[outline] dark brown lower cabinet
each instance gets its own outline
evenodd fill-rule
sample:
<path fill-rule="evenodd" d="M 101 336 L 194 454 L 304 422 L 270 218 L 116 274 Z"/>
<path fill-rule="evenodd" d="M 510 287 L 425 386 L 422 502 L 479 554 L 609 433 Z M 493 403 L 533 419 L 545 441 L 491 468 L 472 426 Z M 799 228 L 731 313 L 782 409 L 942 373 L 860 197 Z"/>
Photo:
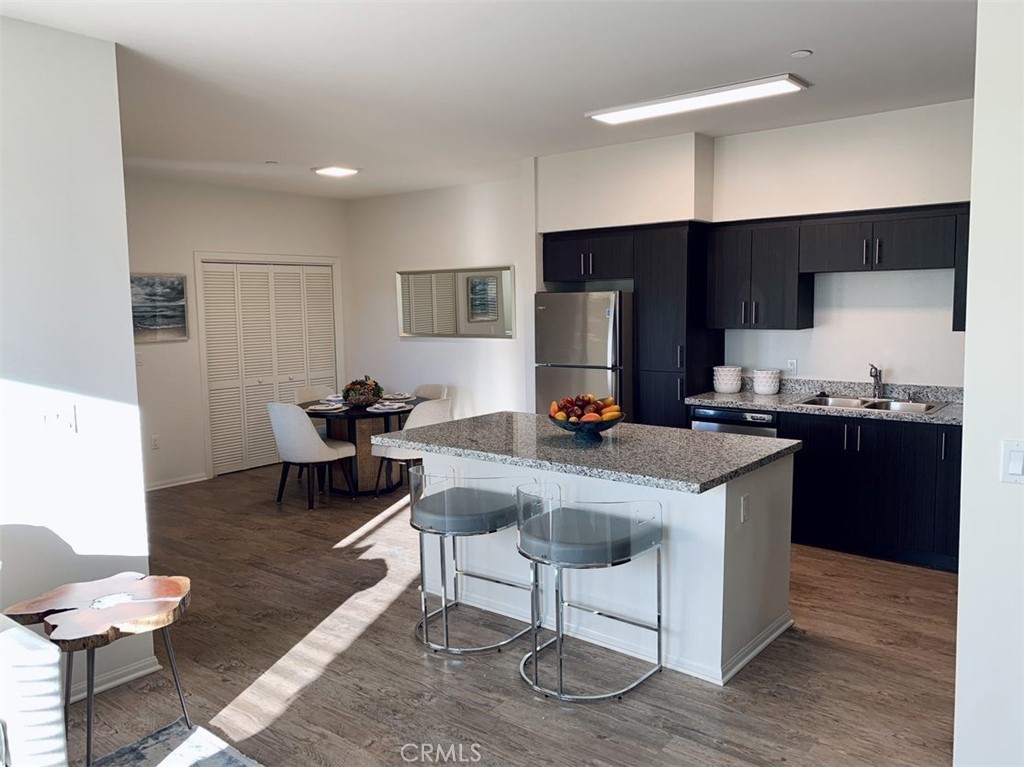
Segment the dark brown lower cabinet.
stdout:
<path fill-rule="evenodd" d="M 630 420 L 636 423 L 682 428 L 687 425 L 686 407 L 684 403 L 684 372 L 638 371 L 637 376 L 637 384 L 634 399 L 637 413 Z"/>
<path fill-rule="evenodd" d="M 778 437 L 803 440 L 804 446 L 794 457 L 793 542 L 948 570 L 957 570 L 961 427 L 887 420 L 780 413 Z"/>

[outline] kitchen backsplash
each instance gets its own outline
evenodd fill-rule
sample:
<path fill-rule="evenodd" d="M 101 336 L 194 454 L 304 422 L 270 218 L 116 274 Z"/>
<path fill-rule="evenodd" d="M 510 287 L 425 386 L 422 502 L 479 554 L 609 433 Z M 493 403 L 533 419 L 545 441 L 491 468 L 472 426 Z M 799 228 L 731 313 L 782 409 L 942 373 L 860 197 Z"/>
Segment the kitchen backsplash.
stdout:
<path fill-rule="evenodd" d="M 784 376 L 780 379 L 780 393 L 794 393 L 805 392 L 811 395 L 824 391 L 828 396 L 862 397 L 873 397 L 872 382 L 854 381 L 842 381 L 802 378 L 788 378 Z M 883 383 L 883 397 L 900 400 L 935 401 L 958 403 L 963 403 L 963 387 L 935 386 L 920 384 Z M 750 376 L 742 376 L 742 391 L 753 391 L 753 378 Z"/>

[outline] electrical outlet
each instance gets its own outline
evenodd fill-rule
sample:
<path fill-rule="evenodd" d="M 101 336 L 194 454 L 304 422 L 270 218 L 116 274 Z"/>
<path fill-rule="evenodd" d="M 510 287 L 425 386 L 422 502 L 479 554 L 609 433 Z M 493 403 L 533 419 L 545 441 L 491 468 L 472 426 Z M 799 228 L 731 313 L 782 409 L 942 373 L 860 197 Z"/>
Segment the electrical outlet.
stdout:
<path fill-rule="evenodd" d="M 155 434 L 150 436 L 150 449 L 155 450 L 159 449 L 160 445 L 159 444 L 159 436 Z"/>
<path fill-rule="evenodd" d="M 786 370 L 789 375 L 796 375 L 798 366 L 798 359 L 788 359 L 786 362 Z"/>
<path fill-rule="evenodd" d="M 142 354 L 141 352 L 136 352 L 135 355 L 135 362 L 136 366 L 142 366 L 143 363 Z"/>
<path fill-rule="evenodd" d="M 745 524 L 749 518 L 749 494 L 745 494 L 741 496 L 740 503 L 740 525 Z"/>

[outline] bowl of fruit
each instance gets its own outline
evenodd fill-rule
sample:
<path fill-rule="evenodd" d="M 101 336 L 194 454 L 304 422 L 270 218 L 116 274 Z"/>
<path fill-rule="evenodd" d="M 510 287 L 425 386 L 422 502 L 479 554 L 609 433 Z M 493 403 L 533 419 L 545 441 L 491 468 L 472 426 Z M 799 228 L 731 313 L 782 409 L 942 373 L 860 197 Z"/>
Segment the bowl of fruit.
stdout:
<path fill-rule="evenodd" d="M 379 400 L 383 393 L 381 385 L 367 375 L 362 379 L 357 379 L 352 381 L 345 386 L 342 392 L 347 402 L 352 405 L 362 407 L 368 406 L 374 404 Z"/>
<path fill-rule="evenodd" d="M 552 401 L 549 413 L 549 420 L 561 429 L 574 433 L 574 439 L 579 442 L 588 443 L 597 443 L 602 441 L 601 432 L 608 430 L 623 420 L 624 415 L 613 397 L 598 398 L 592 394 L 580 394 L 574 397 L 566 397 L 559 401 Z"/>

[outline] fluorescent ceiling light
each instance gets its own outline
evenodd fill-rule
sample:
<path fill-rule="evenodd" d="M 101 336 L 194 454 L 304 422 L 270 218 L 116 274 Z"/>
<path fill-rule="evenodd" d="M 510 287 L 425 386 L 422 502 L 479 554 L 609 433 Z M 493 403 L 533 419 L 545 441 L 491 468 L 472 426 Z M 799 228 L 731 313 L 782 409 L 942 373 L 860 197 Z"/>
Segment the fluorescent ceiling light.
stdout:
<path fill-rule="evenodd" d="M 315 168 L 311 169 L 318 175 L 333 177 L 344 177 L 353 175 L 358 173 L 359 171 L 355 169 L 338 166 L 324 166 L 326 167 Z"/>
<path fill-rule="evenodd" d="M 609 124 L 615 125 L 645 119 L 676 114 L 755 99 L 795 92 L 807 88 L 808 84 L 789 74 L 783 74 L 761 79 L 732 84 L 646 102 L 586 113 L 587 117 Z"/>

